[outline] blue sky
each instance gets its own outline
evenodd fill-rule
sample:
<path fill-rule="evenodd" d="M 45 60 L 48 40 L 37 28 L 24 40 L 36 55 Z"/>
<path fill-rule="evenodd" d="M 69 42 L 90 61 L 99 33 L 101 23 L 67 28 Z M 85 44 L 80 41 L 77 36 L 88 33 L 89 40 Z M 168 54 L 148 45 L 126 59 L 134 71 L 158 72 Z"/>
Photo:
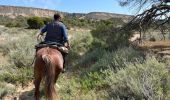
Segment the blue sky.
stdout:
<path fill-rule="evenodd" d="M 7 5 L 18 6 L 31 7 L 42 8 L 56 10 L 65 12 L 76 13 L 81 13 L 98 12 L 108 12 L 112 13 L 127 14 L 132 14 L 133 11 L 129 8 L 123 7 L 123 8 L 119 6 L 118 1 L 119 0 L 0 0 L 0 5 Z"/>

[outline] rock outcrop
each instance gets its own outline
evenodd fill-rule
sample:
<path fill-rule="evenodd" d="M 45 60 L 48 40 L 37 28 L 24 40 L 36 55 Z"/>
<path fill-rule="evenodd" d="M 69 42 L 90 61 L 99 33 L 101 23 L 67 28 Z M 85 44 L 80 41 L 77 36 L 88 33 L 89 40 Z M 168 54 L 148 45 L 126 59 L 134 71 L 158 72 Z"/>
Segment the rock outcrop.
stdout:
<path fill-rule="evenodd" d="M 0 15 L 12 17 L 21 16 L 26 16 L 24 17 L 31 16 L 35 16 L 46 17 L 53 16 L 53 14 L 59 12 L 57 11 L 45 9 L 35 8 L 26 7 L 22 7 L 8 6 L 0 6 Z"/>
<path fill-rule="evenodd" d="M 74 17 L 81 19 L 89 19 L 100 20 L 104 20 L 112 18 L 120 18 L 124 20 L 128 20 L 133 16 L 129 15 L 117 14 L 112 13 L 100 12 L 91 12 L 86 14 L 82 13 L 70 13 L 57 11 L 53 10 L 45 9 L 37 8 L 25 7 L 9 6 L 0 5 L 0 15 L 5 16 L 11 17 L 12 18 L 18 16 L 26 16 L 24 17 L 31 16 L 47 17 L 49 17 L 53 16 L 54 13 L 59 13 L 65 16 L 69 17 L 73 17 L 76 18 Z"/>

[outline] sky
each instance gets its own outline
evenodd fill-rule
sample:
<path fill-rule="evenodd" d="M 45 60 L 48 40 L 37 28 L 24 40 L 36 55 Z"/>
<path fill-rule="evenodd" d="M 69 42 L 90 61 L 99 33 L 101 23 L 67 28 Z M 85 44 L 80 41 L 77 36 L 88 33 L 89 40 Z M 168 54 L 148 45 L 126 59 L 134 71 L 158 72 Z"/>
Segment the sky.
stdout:
<path fill-rule="evenodd" d="M 81 13 L 98 12 L 107 12 L 112 13 L 125 14 L 132 15 L 132 13 L 134 11 L 127 7 L 120 7 L 118 1 L 119 0 L 0 0 L 0 5 L 20 6 L 29 7 L 41 8 L 55 10 L 64 12 L 75 13 Z"/>

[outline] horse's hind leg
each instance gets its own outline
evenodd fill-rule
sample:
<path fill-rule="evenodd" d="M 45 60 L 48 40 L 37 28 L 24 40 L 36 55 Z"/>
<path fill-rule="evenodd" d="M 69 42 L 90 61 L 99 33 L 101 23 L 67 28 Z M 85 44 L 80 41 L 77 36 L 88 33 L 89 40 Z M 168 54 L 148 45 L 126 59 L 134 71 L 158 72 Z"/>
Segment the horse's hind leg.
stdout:
<path fill-rule="evenodd" d="M 35 73 L 35 78 L 34 82 L 35 88 L 35 95 L 34 93 L 35 97 L 35 100 L 39 100 L 40 94 L 40 93 L 39 89 L 42 78 L 43 77 L 39 74 Z"/>
<path fill-rule="evenodd" d="M 55 77 L 54 82 L 55 84 L 57 80 L 61 71 L 63 71 L 61 69 L 57 69 L 55 73 Z"/>

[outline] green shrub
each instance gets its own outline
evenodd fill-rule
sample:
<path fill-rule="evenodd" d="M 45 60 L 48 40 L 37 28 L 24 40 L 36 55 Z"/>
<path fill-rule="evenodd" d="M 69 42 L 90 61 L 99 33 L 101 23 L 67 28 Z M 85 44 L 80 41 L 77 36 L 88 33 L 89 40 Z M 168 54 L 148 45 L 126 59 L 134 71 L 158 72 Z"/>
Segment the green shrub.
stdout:
<path fill-rule="evenodd" d="M 11 22 L 8 23 L 4 26 L 9 27 L 15 27 L 15 24 Z"/>
<path fill-rule="evenodd" d="M 153 41 L 153 42 L 157 40 L 153 37 L 152 36 L 149 40 L 149 41 Z"/>
<path fill-rule="evenodd" d="M 44 17 L 46 18 L 42 18 L 45 25 L 51 22 L 52 22 L 52 18 Z"/>
<path fill-rule="evenodd" d="M 18 84 L 16 85 L 20 84 L 24 85 L 31 81 L 33 78 L 33 69 L 31 67 L 27 67 L 21 68 L 19 69 L 15 67 L 11 67 L 9 71 L 2 74 L 0 74 L 0 80 L 1 82 L 5 82 L 9 83 Z"/>
<path fill-rule="evenodd" d="M 15 22 L 10 22 L 5 25 L 7 27 L 19 27 L 23 26 L 19 23 Z"/>
<path fill-rule="evenodd" d="M 110 52 L 106 52 L 95 64 L 91 66 L 90 71 L 97 72 L 101 71 L 100 70 L 113 69 L 116 71 L 122 68 L 127 67 L 125 66 L 129 63 L 137 63 L 135 62 L 140 61 L 142 62 L 144 55 L 142 58 L 142 53 L 138 51 L 131 47 L 122 47 L 124 48 L 120 48 L 115 51 Z"/>
<path fill-rule="evenodd" d="M 158 62 L 155 58 L 149 58 L 143 63 L 139 63 L 134 65 L 133 63 L 128 65 L 123 69 L 120 70 L 116 73 L 109 69 L 106 71 L 105 71 L 107 74 L 106 80 L 107 80 L 110 87 L 110 98 L 115 99 L 131 99 L 140 100 L 144 99 L 151 100 L 159 100 L 160 98 L 164 98 L 164 99 L 168 97 L 168 95 L 167 95 L 170 91 L 169 78 L 169 74 L 164 63 L 162 63 Z"/>
<path fill-rule="evenodd" d="M 95 48 L 94 50 L 87 52 L 85 52 L 87 53 L 83 55 L 83 56 L 79 61 L 78 65 L 76 65 L 82 68 L 83 67 L 84 68 L 88 67 L 88 68 L 94 64 L 100 59 L 102 58 L 104 54 L 106 54 L 107 51 L 103 49 L 99 48 Z"/>
<path fill-rule="evenodd" d="M 5 25 L 7 27 L 27 27 L 27 18 L 22 16 L 19 16 L 15 18 L 14 19 L 6 16 L 0 16 L 0 23 L 1 25 Z"/>
<path fill-rule="evenodd" d="M 73 35 L 71 36 L 72 38 L 70 39 L 71 45 L 71 49 L 69 53 L 68 57 L 70 64 L 74 66 L 75 65 L 79 63 L 80 57 L 86 53 L 91 47 L 91 44 L 93 40 L 93 37 L 92 37 L 90 32 L 76 32 L 71 34 Z"/>
<path fill-rule="evenodd" d="M 2 25 L 6 25 L 8 23 L 14 21 L 12 19 L 6 16 L 4 16 L 0 15 L 0 24 Z"/>
<path fill-rule="evenodd" d="M 13 42 L 13 47 L 8 49 L 10 50 L 8 54 L 10 58 L 10 60 L 15 66 L 20 68 L 21 67 L 26 67 L 30 66 L 30 65 L 32 62 L 34 58 L 35 50 L 34 48 L 35 42 L 32 41 L 36 41 L 32 39 L 32 38 L 24 37 L 26 38 L 21 38 L 21 39 L 15 42 Z"/>
<path fill-rule="evenodd" d="M 36 44 L 36 39 L 31 35 L 35 35 L 36 31 L 37 30 L 29 30 L 18 28 L 12 28 L 8 29 L 7 27 L 7 29 L 3 35 L 5 36 L 6 40 L 4 44 L 5 45 L 2 45 L 1 49 L 4 55 L 6 55 L 9 59 L 9 61 L 12 65 L 20 68 L 21 67 L 29 67 L 30 65 L 33 61 L 35 53 L 34 45 Z"/>
<path fill-rule="evenodd" d="M 100 88 L 103 88 L 107 86 L 106 81 L 103 79 L 106 77 L 103 73 L 99 72 L 89 72 L 89 73 L 85 75 L 81 75 L 83 76 L 80 82 L 81 82 L 81 87 L 83 92 L 86 93 L 91 90 L 100 90 Z"/>
<path fill-rule="evenodd" d="M 135 63 L 139 60 L 142 60 L 141 53 L 132 48 L 128 47 L 124 48 L 121 48 L 115 51 L 111 52 L 105 52 L 107 51 L 100 52 L 94 51 L 96 58 L 99 57 L 97 61 L 81 73 L 82 78 L 81 81 L 83 90 L 88 91 L 92 89 L 95 89 L 104 87 L 108 87 L 108 86 L 105 81 L 105 78 L 108 76 L 104 73 L 103 73 L 104 71 L 109 69 L 113 69 L 114 72 L 116 72 L 123 68 L 124 68 L 131 62 Z M 96 55 L 99 54 L 101 55 Z M 90 57 L 89 59 L 91 60 Z"/>
<path fill-rule="evenodd" d="M 32 18 L 28 18 L 27 23 L 29 26 L 29 28 L 36 29 L 37 29 L 41 28 L 44 24 L 43 19 L 39 17 L 30 17 Z"/>
<path fill-rule="evenodd" d="M 116 49 L 120 47 L 127 46 L 129 43 L 128 39 L 129 39 L 131 32 L 126 30 L 120 30 L 119 28 L 115 28 L 112 24 L 107 25 L 103 24 L 99 24 L 101 25 L 97 26 L 97 28 L 91 31 L 92 33 L 92 35 L 94 39 L 93 45 L 94 47 L 96 46 L 100 46 L 104 48 Z"/>

